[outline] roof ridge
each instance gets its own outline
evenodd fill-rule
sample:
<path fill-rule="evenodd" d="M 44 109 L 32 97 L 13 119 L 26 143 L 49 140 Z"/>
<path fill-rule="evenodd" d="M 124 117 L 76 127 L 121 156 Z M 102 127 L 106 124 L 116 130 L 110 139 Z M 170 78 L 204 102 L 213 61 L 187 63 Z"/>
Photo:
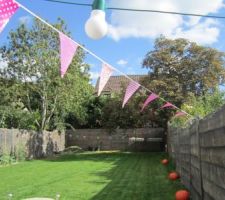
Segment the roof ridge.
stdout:
<path fill-rule="evenodd" d="M 129 76 L 147 76 L 149 74 L 132 74 L 130 75 L 126 75 Z M 126 77 L 123 75 L 111 75 L 113 76 L 109 76 L 112 77 Z"/>

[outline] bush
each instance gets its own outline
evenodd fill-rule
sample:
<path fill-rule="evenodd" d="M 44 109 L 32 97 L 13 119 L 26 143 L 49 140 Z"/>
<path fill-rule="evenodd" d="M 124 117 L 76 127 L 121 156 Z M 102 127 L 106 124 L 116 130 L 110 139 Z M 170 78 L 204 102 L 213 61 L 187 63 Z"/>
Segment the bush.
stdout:
<path fill-rule="evenodd" d="M 20 144 L 16 147 L 15 152 L 9 153 L 8 151 L 4 150 L 3 151 L 1 155 L 0 156 L 0 165 L 9 165 L 19 161 L 24 161 L 26 158 L 26 154 L 27 156 L 25 146 L 21 144 Z"/>
<path fill-rule="evenodd" d="M 19 144 L 16 149 L 15 154 L 16 161 L 24 161 L 25 160 L 27 155 L 26 150 L 24 145 L 20 144 Z"/>
<path fill-rule="evenodd" d="M 4 152 L 0 157 L 0 165 L 9 165 L 16 162 L 15 157 L 11 155 L 8 153 Z"/>

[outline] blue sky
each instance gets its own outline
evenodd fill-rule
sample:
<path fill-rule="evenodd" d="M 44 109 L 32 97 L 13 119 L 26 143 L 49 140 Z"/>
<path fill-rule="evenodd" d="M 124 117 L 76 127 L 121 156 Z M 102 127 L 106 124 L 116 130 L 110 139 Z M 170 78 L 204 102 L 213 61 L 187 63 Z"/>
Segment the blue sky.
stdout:
<path fill-rule="evenodd" d="M 184 37 L 203 45 L 207 46 L 214 47 L 220 50 L 225 50 L 225 20 L 203 19 L 203 18 L 175 16 L 175 15 L 130 12 L 118 11 L 106 11 L 107 21 L 109 24 L 109 34 L 103 39 L 97 41 L 89 39 L 84 32 L 84 25 L 90 14 L 91 8 L 88 7 L 76 6 L 52 3 L 41 0 L 17 0 L 22 4 L 44 19 L 54 23 L 58 17 L 63 18 L 67 24 L 74 40 L 82 44 L 87 48 L 119 70 L 127 74 L 143 74 L 148 72 L 142 68 L 141 63 L 146 53 L 153 49 L 154 39 L 161 34 L 171 38 Z M 155 0 L 106 0 L 108 6 L 145 9 L 155 9 L 169 11 L 188 12 L 193 13 L 225 15 L 224 1 L 220 0 L 160 0 L 156 2 Z M 16 27 L 20 23 L 31 23 L 32 19 L 31 15 L 20 8 L 10 21 L 5 29 L 0 36 L 0 45 L 5 43 L 9 30 Z M 91 75 L 96 78 L 101 69 L 101 64 L 98 60 L 91 56 L 87 56 L 86 60 L 91 66 Z M 92 0 L 69 0 L 82 3 L 92 3 Z"/>

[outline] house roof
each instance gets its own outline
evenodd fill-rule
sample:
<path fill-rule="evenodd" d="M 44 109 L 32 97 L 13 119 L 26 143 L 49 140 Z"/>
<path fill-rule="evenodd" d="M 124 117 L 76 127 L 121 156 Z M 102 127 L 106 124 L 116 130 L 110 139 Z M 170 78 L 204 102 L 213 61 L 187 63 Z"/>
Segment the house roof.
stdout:
<path fill-rule="evenodd" d="M 121 90 L 123 86 L 127 86 L 129 82 L 129 78 L 128 80 L 125 76 L 111 76 L 104 88 L 102 92 L 105 93 L 110 93 L 114 92 L 115 93 L 119 93 Z M 129 77 L 135 81 L 140 82 L 141 79 L 147 76 L 148 75 L 128 75 Z M 95 92 L 99 91 L 98 90 L 99 82 L 99 78 L 98 78 L 95 88 Z"/>

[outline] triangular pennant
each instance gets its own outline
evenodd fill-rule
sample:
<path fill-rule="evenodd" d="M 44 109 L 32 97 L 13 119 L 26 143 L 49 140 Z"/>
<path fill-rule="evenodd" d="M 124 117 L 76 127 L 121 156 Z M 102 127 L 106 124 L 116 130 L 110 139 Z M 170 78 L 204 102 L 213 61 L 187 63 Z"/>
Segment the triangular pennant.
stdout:
<path fill-rule="evenodd" d="M 103 65 L 102 63 L 102 68 L 99 81 L 98 92 L 98 96 L 100 95 L 105 86 L 113 72 L 113 69 L 108 65 L 104 63 Z"/>
<path fill-rule="evenodd" d="M 141 111 L 142 112 L 146 106 L 159 97 L 157 96 L 159 95 L 157 95 L 153 93 L 150 95 L 149 96 L 144 103 L 144 104 Z"/>
<path fill-rule="evenodd" d="M 60 38 L 60 54 L 61 64 L 61 68 L 60 73 L 61 71 L 61 77 L 63 78 L 66 73 L 68 68 L 71 63 L 74 56 L 78 47 L 78 44 L 74 43 L 69 37 L 62 33 L 59 34 Z"/>
<path fill-rule="evenodd" d="M 140 86 L 140 84 L 134 81 L 131 81 L 126 90 L 125 96 L 124 98 L 122 107 L 124 108 L 125 105 L 133 95 L 138 89 Z"/>
<path fill-rule="evenodd" d="M 166 104 L 161 107 L 161 109 L 166 108 L 176 108 L 174 105 L 168 102 Z"/>
<path fill-rule="evenodd" d="M 8 22 L 11 17 L 12 17 L 19 7 L 19 5 L 15 2 L 12 0 L 0 0 L 0 34 Z"/>
<path fill-rule="evenodd" d="M 185 116 L 186 114 L 187 113 L 180 111 L 182 112 L 177 112 L 174 117 L 176 117 Z"/>

